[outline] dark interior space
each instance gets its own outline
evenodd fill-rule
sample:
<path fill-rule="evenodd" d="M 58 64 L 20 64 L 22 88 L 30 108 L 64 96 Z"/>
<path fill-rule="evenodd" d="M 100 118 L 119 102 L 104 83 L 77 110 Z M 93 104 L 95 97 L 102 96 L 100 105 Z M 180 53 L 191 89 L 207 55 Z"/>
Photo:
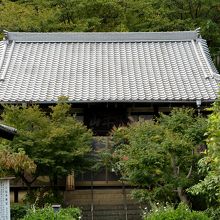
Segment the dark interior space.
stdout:
<path fill-rule="evenodd" d="M 95 136 L 104 136 L 108 135 L 111 130 L 114 126 L 118 126 L 122 125 L 127 124 L 128 120 L 127 113 L 126 105 L 122 104 L 110 103 L 111 104 L 102 103 L 98 103 L 100 104 L 89 105 L 85 110 L 85 115 L 84 122 L 88 127 L 89 128 L 93 130 Z"/>

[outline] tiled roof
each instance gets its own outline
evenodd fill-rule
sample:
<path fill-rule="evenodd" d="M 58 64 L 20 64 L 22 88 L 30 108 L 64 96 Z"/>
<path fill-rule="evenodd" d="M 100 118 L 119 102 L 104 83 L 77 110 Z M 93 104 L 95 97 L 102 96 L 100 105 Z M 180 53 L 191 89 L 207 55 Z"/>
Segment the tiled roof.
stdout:
<path fill-rule="evenodd" d="M 12 140 L 17 132 L 17 129 L 14 128 L 3 124 L 0 124 L 0 137 L 7 139 Z"/>
<path fill-rule="evenodd" d="M 5 40 L 0 42 L 0 102 L 56 102 L 59 96 L 68 96 L 70 102 L 182 102 L 200 100 L 209 102 L 217 99 L 218 85 L 220 78 L 211 60 L 206 41 L 200 38 L 199 34 L 195 31 L 187 31 L 189 32 L 131 33 L 18 33 L 12 32 L 6 33 Z"/>
<path fill-rule="evenodd" d="M 14 128 L 3 124 L 0 124 L 0 131 L 4 131 L 3 130 L 6 132 L 11 133 L 16 133 L 17 131 L 18 130 Z"/>

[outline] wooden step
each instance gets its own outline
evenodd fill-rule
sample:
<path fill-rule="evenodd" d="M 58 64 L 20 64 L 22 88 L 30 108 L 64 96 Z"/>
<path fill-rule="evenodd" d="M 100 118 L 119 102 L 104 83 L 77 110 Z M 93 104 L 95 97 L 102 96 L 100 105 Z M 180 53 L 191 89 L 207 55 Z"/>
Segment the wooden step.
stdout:
<path fill-rule="evenodd" d="M 99 190 L 95 189 L 97 190 L 93 190 L 93 204 L 96 205 L 103 205 L 101 204 L 108 205 L 116 205 L 123 204 L 124 202 L 124 197 L 122 189 L 103 189 Z M 67 204 L 70 205 L 80 206 L 81 205 L 90 205 L 92 202 L 92 191 L 90 190 L 78 190 L 74 191 L 66 191 L 64 194 L 64 198 Z M 133 204 L 134 202 L 131 198 L 130 194 L 131 190 L 126 190 L 126 198 L 127 204 Z"/>
<path fill-rule="evenodd" d="M 94 220 L 113 220 L 111 219 L 118 220 L 124 220 L 126 219 L 126 215 L 125 206 L 123 205 L 97 205 L 92 208 L 94 208 L 93 217 Z M 130 220 L 141 220 L 142 218 L 142 212 L 140 208 L 136 205 L 131 205 L 127 207 L 127 219 Z M 90 220 L 92 219 L 92 215 L 91 210 L 88 210 L 88 207 L 82 207 L 83 213 L 83 220 Z"/>
<path fill-rule="evenodd" d="M 124 197 L 122 189 L 94 189 L 93 192 L 93 204 L 92 202 L 92 190 L 83 190 L 67 191 L 64 196 L 66 202 L 70 205 L 79 206 L 82 210 L 83 216 L 82 220 L 92 220 L 92 214 L 91 210 L 93 207 L 93 220 L 126 220 L 126 207 L 127 209 L 127 220 L 141 220 L 142 212 L 139 207 L 131 197 L 131 189 L 125 189 L 126 195 L 126 202 Z"/>

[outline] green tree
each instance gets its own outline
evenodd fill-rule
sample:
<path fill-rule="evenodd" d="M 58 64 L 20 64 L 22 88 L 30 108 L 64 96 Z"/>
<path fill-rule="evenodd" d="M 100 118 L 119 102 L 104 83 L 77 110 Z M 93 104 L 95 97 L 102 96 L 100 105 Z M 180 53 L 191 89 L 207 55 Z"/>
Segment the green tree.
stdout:
<path fill-rule="evenodd" d="M 50 107 L 50 113 L 46 114 L 36 105 L 25 107 L 10 105 L 4 106 L 4 112 L 2 116 L 5 123 L 18 128 L 19 134 L 10 142 L 3 141 L 2 145 L 7 144 L 8 148 L 13 150 L 15 152 L 22 148 L 30 158 L 34 161 L 37 166 L 36 171 L 33 175 L 31 180 L 26 177 L 24 172 L 19 172 L 19 175 L 29 188 L 39 175 L 45 175 L 50 176 L 51 184 L 56 185 L 56 180 L 59 175 L 66 175 L 70 173 L 75 169 L 81 169 L 83 166 L 85 156 L 89 153 L 91 149 L 90 147 L 92 139 L 92 132 L 85 127 L 84 125 L 77 121 L 75 117 L 69 114 L 71 106 L 64 101 L 60 101 L 57 105 Z"/>
<path fill-rule="evenodd" d="M 201 32 L 204 38 L 208 40 L 209 45 L 213 54 L 219 51 L 220 43 L 220 4 L 219 0 L 133 0 L 81 0 L 4 0 L 0 0 L 0 7 L 1 14 L 0 19 L 0 30 L 19 31 L 86 31 L 162 31 L 169 31 L 192 30 L 201 27 Z"/>
<path fill-rule="evenodd" d="M 52 7 L 58 7 L 58 13 L 59 21 L 68 29 L 74 31 L 103 31 L 101 32 L 108 31 L 122 31 L 126 30 L 124 27 L 124 18 L 122 8 L 118 3 L 118 1 L 114 0 L 109 1 L 105 0 L 95 0 L 91 1 L 85 0 L 57 0 L 53 1 L 50 1 Z"/>
<path fill-rule="evenodd" d="M 218 99 L 213 105 L 211 109 L 213 112 L 209 115 L 208 120 L 207 139 L 206 141 L 208 149 L 205 153 L 205 157 L 200 160 L 198 164 L 199 164 L 199 170 L 205 177 L 202 181 L 190 188 L 188 191 L 194 195 L 201 195 L 205 197 L 208 207 L 215 206 L 213 207 L 218 207 L 220 203 L 220 187 L 219 183 L 220 179 L 220 103 Z"/>
<path fill-rule="evenodd" d="M 0 31 L 6 30 L 11 31 L 18 31 L 41 32 L 45 32 L 59 30 L 59 23 L 56 17 L 56 9 L 53 9 L 46 6 L 48 5 L 43 4 L 44 0 L 43 2 L 39 1 L 34 4 L 27 3 L 24 1 L 15 1 L 4 0 L 0 1 L 0 14 L 1 12 L 0 21 Z"/>
<path fill-rule="evenodd" d="M 174 109 L 169 116 L 162 114 L 156 123 L 152 121 L 139 122 L 131 124 L 127 127 L 121 127 L 113 131 L 114 150 L 113 157 L 117 160 L 116 167 L 125 179 L 136 186 L 144 188 L 148 201 L 166 201 L 171 202 L 176 201 L 177 196 L 182 201 L 188 204 L 189 200 L 186 194 L 185 189 L 193 185 L 198 178 L 196 170 L 196 163 L 201 155 L 197 151 L 199 145 L 204 144 L 203 137 L 206 127 L 206 119 L 196 116 L 194 111 L 191 109 Z"/>

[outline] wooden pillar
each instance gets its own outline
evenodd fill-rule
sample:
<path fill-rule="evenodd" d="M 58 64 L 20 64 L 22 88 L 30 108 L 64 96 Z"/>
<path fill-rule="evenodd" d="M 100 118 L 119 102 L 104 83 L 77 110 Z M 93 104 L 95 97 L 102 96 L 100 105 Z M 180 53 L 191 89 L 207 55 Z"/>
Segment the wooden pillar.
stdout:
<path fill-rule="evenodd" d="M 69 191 L 75 190 L 75 174 L 73 170 L 72 174 L 67 176 L 66 181 L 66 190 Z"/>

